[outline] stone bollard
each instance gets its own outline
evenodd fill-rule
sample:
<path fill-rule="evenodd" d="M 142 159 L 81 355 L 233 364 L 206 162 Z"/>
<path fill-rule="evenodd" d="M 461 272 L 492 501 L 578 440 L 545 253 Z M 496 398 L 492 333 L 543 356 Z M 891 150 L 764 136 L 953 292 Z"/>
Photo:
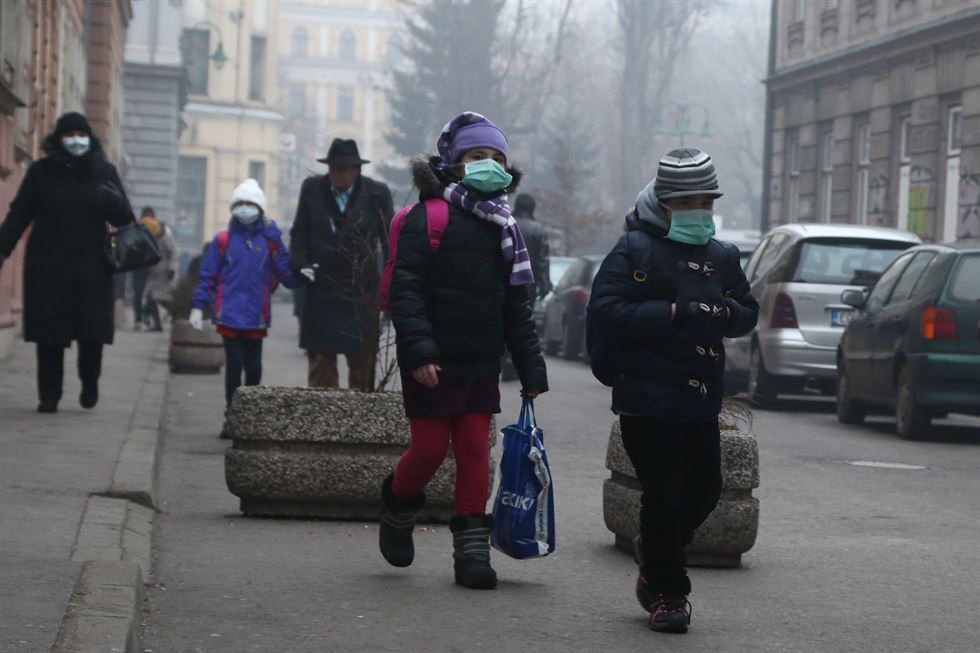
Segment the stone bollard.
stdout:
<path fill-rule="evenodd" d="M 380 516 L 380 486 L 410 442 L 409 427 L 399 392 L 364 393 L 318 389 L 256 386 L 239 388 L 233 397 L 226 426 L 234 442 L 225 454 L 225 476 L 229 491 L 240 498 L 240 509 L 245 515 L 343 519 L 374 521 Z M 450 455 L 426 489 L 427 505 L 420 517 L 423 521 L 448 522 L 454 511 L 455 466 Z M 496 428 L 491 424 L 490 447 L 496 442 Z M 490 460 L 491 488 L 496 464 L 492 455 Z"/>
<path fill-rule="evenodd" d="M 741 556 L 754 545 L 758 530 L 759 504 L 751 490 L 759 486 L 759 464 L 757 442 L 752 433 L 736 430 L 723 430 L 721 434 L 722 478 L 722 493 L 718 506 L 696 532 L 693 542 L 687 549 L 688 563 L 692 566 L 721 567 L 738 567 L 741 563 Z M 615 534 L 617 548 L 632 553 L 632 540 L 639 532 L 639 514 L 641 502 L 641 491 L 634 469 L 622 444 L 619 419 L 613 423 L 607 450 L 606 466 L 611 472 L 611 478 L 604 481 L 603 496 L 604 520 L 607 528 Z"/>
<path fill-rule="evenodd" d="M 171 372 L 197 374 L 217 374 L 225 363 L 225 358 L 222 339 L 211 324 L 205 324 L 201 330 L 197 330 L 185 320 L 175 320 L 172 326 L 169 351 L 169 363 Z"/>

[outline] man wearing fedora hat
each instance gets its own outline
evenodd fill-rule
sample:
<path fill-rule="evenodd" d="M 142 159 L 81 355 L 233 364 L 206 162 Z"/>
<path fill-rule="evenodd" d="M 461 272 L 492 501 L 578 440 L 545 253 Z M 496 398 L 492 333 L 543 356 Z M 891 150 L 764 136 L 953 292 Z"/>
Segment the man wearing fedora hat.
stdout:
<path fill-rule="evenodd" d="M 350 388 L 369 392 L 374 389 L 378 344 L 378 321 L 377 296 L 380 280 L 379 250 L 386 255 L 388 227 L 393 214 L 392 196 L 386 185 L 362 175 L 361 166 L 369 162 L 361 158 L 355 141 L 335 138 L 326 157 L 317 160 L 328 165 L 328 174 L 308 177 L 303 183 L 291 232 L 291 264 L 295 273 L 306 281 L 307 288 L 300 318 L 300 347 L 307 351 L 309 362 L 308 382 L 311 387 L 335 388 L 339 386 L 337 354 L 345 354 L 350 372 Z"/>

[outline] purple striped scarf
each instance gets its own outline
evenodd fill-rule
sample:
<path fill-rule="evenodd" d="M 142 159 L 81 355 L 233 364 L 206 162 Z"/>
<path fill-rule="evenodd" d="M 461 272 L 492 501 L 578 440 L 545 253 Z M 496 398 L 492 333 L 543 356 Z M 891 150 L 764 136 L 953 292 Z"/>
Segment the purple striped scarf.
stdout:
<path fill-rule="evenodd" d="M 507 195 L 503 194 L 493 199 L 481 200 L 474 199 L 465 187 L 456 183 L 451 183 L 443 189 L 443 197 L 447 202 L 475 215 L 480 218 L 501 226 L 501 249 L 505 261 L 512 264 L 512 269 L 509 282 L 512 286 L 528 285 L 535 282 L 526 245 L 519 226 L 511 214 Z"/>

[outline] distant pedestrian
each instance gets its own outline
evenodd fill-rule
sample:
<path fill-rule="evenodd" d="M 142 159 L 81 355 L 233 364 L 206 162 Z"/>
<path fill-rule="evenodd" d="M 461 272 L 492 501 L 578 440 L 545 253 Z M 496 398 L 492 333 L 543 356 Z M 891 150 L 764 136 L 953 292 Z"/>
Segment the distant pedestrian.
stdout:
<path fill-rule="evenodd" d="M 536 201 L 530 194 L 520 193 L 515 200 L 513 215 L 524 236 L 535 280 L 528 287 L 531 298 L 532 306 L 550 292 L 552 287 L 550 276 L 550 251 L 548 230 L 535 218 Z M 502 360 L 502 380 L 511 381 L 519 378 L 510 356 L 506 354 Z"/>
<path fill-rule="evenodd" d="M 139 268 L 129 273 L 133 315 L 133 329 L 138 331 L 146 326 L 144 311 L 146 285 L 149 277 L 149 268 Z M 141 209 L 139 222 L 145 226 L 151 223 L 156 224 L 155 213 L 152 207 L 146 206 Z"/>
<path fill-rule="evenodd" d="M 105 158 L 99 139 L 94 136 L 86 117 L 73 111 L 60 116 L 53 131 L 41 144 L 46 156 L 30 165 L 0 229 L 0 265 L 9 257 L 24 231 L 32 225 L 27 245 L 24 274 L 24 339 L 37 345 L 39 412 L 55 413 L 62 395 L 65 348 L 75 341 L 78 347 L 78 371 L 82 386 L 79 402 L 85 408 L 92 408 L 98 403 L 103 346 L 113 342 L 115 293 L 113 277 L 105 257 L 106 221 L 119 228 L 135 220 L 116 168 Z"/>
<path fill-rule="evenodd" d="M 266 215 L 266 198 L 255 179 L 246 179 L 233 191 L 230 202 L 231 216 L 227 230 L 216 235 L 207 249 L 200 267 L 199 284 L 193 298 L 189 321 L 194 328 L 202 329 L 204 309 L 210 308 L 217 331 L 223 338 L 226 357 L 225 370 L 226 404 L 230 404 L 235 391 L 242 383 L 243 370 L 246 385 L 259 385 L 262 373 L 262 342 L 271 323 L 271 296 L 280 283 L 290 288 L 299 284 L 289 271 L 289 256 L 276 223 Z"/>
<path fill-rule="evenodd" d="M 719 413 L 721 408 L 725 357 L 722 339 L 747 335 L 756 325 L 759 307 L 742 271 L 737 247 L 714 239 L 713 201 L 721 196 L 713 163 L 705 152 L 691 148 L 671 151 L 661 159 L 656 179 L 639 193 L 634 211 L 626 217 L 627 231 L 602 263 L 594 282 L 588 312 L 588 344 L 594 373 L 604 383 L 612 386 L 612 409 L 620 418 L 623 442 L 643 489 L 639 537 L 633 542 L 640 570 L 636 591 L 654 631 L 686 632 L 690 621 L 690 581 L 686 571 L 685 548 L 718 502 L 721 489 Z"/>
<path fill-rule="evenodd" d="M 521 230 L 511 216 L 506 197 L 518 184 L 522 173 L 508 165 L 509 150 L 506 136 L 484 116 L 468 112 L 455 117 L 443 130 L 438 143 L 439 156 L 413 159 L 412 174 L 421 201 L 406 215 L 397 244 L 397 256 L 391 283 L 391 318 L 395 329 L 405 408 L 411 430 L 411 445 L 382 485 L 383 514 L 380 529 L 380 550 L 390 565 L 409 566 L 415 556 L 412 535 L 417 513 L 425 504 L 424 490 L 452 446 L 456 465 L 455 512 L 450 524 L 454 542 L 455 582 L 469 588 L 490 589 L 498 583 L 490 561 L 489 537 L 492 518 L 485 513 L 489 487 L 489 432 L 492 415 L 500 412 L 499 365 L 505 346 L 513 353 L 522 384 L 522 394 L 533 398 L 548 390 L 546 367 L 535 330 L 527 286 L 534 281 Z M 436 252 L 430 241 L 426 200 L 445 200 L 449 219 Z"/>
<path fill-rule="evenodd" d="M 317 160 L 328 165 L 328 175 L 308 177 L 303 183 L 293 225 L 290 231 L 293 273 L 307 283 L 301 301 L 300 347 L 308 353 L 308 383 L 310 387 L 333 388 L 339 387 L 338 354 L 344 354 L 348 364 L 351 389 L 374 391 L 379 339 L 379 314 L 377 300 L 380 278 L 379 252 L 386 255 L 388 227 L 393 214 L 391 193 L 386 185 L 362 175 L 360 166 L 370 162 L 361 158 L 355 140 L 334 139 L 326 158 Z"/>
<path fill-rule="evenodd" d="M 149 268 L 146 288 L 143 297 L 143 310 L 147 324 L 147 328 L 152 331 L 162 331 L 162 325 L 159 310 L 159 303 L 170 299 L 179 264 L 179 254 L 173 234 L 169 227 L 155 218 L 150 207 L 145 207 L 143 217 L 139 220 L 150 232 L 157 239 L 161 256 L 161 260 Z M 148 209 L 151 213 L 147 214 Z"/>

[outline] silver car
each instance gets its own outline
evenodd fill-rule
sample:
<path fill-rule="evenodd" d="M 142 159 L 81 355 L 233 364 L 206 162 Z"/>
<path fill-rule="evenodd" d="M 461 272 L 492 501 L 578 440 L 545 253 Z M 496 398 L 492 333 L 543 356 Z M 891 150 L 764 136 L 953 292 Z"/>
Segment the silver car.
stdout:
<path fill-rule="evenodd" d="M 779 393 L 814 388 L 826 394 L 834 393 L 836 378 L 836 349 L 853 308 L 840 302 L 843 290 L 869 288 L 901 252 L 919 243 L 919 238 L 911 233 L 888 228 L 823 224 L 792 224 L 777 227 L 769 231 L 756 249 L 746 268 L 746 275 L 760 304 L 758 325 L 751 335 L 727 341 L 726 381 L 729 391 L 746 383 L 749 397 L 759 405 L 774 400 Z"/>

